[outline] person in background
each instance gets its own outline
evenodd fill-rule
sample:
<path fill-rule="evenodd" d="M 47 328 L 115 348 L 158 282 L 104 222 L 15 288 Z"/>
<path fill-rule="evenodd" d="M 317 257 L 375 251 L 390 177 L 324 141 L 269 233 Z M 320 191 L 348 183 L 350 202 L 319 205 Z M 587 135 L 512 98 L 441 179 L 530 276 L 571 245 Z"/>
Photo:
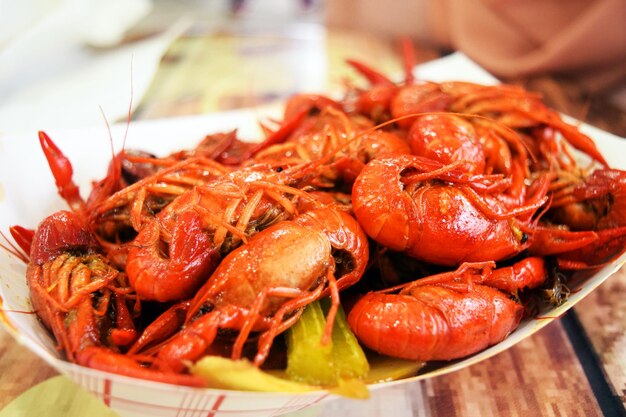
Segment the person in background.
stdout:
<path fill-rule="evenodd" d="M 590 93 L 599 92 L 626 83 L 626 3 L 622 0 L 480 0 L 476 1 L 456 0 L 385 1 L 373 0 L 327 0 L 327 22 L 328 26 L 362 30 L 392 36 L 411 36 L 419 42 L 441 48 L 450 48 L 461 51 L 493 74 L 503 79 L 510 79 L 539 74 L 562 74 L 573 77 Z"/>

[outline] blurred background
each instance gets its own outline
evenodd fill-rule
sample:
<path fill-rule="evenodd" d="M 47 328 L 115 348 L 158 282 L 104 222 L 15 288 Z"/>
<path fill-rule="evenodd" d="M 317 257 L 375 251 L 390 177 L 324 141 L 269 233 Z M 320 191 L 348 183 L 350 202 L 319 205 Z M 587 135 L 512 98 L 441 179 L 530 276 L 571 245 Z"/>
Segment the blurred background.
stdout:
<path fill-rule="evenodd" d="M 599 113 L 612 115 L 612 132 L 626 137 L 626 25 L 626 10 L 622 0 L 523 2 L 507 0 L 484 0 L 470 4 L 459 0 L 384 2 L 373 0 L 171 0 L 30 0 L 26 1 L 0 0 L 0 131 L 93 125 L 102 122 L 101 110 L 112 121 L 124 120 L 132 97 L 133 119 L 146 119 L 196 114 L 272 104 L 300 91 L 336 92 L 355 74 L 343 63 L 347 57 L 361 60 L 399 79 L 402 75 L 402 65 L 397 46 L 398 36 L 411 36 L 416 46 L 420 63 L 457 51 L 463 52 L 505 82 L 516 82 L 543 93 L 548 103 L 573 116 L 603 127 Z"/>
<path fill-rule="evenodd" d="M 383 71 L 398 71 L 400 62 L 392 55 L 387 43 L 370 36 L 329 35 L 324 24 L 327 4 L 322 1 L 275 0 L 271 2 L 255 1 L 193 0 L 168 1 L 162 0 L 34 0 L 22 2 L 0 0 L 0 130 L 81 126 L 102 123 L 99 106 L 111 120 L 124 120 L 130 101 L 132 84 L 133 118 L 146 119 L 196 114 L 270 104 L 299 91 L 327 91 L 343 77 L 345 55 L 359 57 L 380 64 Z"/>

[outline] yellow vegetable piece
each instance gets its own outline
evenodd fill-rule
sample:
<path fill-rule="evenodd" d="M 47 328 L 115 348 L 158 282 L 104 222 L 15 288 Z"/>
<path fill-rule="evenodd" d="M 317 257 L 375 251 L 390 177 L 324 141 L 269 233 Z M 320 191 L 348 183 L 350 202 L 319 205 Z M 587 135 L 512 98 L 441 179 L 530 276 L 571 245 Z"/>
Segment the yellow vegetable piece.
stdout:
<path fill-rule="evenodd" d="M 294 381 L 283 379 L 260 370 L 247 360 L 233 360 L 217 356 L 206 356 L 191 366 L 191 372 L 207 381 L 208 385 L 213 388 L 252 391 L 297 393 L 319 390 L 321 388 Z"/>
<path fill-rule="evenodd" d="M 366 357 L 356 338 L 349 327 L 342 309 L 337 314 L 332 333 L 332 340 L 324 346 L 321 341 L 326 321 L 326 315 L 330 306 L 330 299 L 320 302 L 311 303 L 306 309 L 299 320 L 289 330 L 286 335 L 287 349 L 287 364 L 286 375 L 291 379 L 304 382 L 309 384 L 325 386 L 337 386 L 341 380 L 358 380 L 366 376 L 369 370 L 369 365 Z"/>
<path fill-rule="evenodd" d="M 364 379 L 364 382 L 368 383 L 377 383 L 391 381 L 415 376 L 418 372 L 425 364 L 425 362 L 402 359 L 384 356 L 375 353 L 371 353 L 367 355 L 370 362 L 370 370 L 368 374 Z"/>
<path fill-rule="evenodd" d="M 344 397 L 354 399 L 367 399 L 371 396 L 368 388 L 366 384 L 362 381 L 358 379 L 338 379 L 338 385 L 329 389 L 330 393 Z"/>

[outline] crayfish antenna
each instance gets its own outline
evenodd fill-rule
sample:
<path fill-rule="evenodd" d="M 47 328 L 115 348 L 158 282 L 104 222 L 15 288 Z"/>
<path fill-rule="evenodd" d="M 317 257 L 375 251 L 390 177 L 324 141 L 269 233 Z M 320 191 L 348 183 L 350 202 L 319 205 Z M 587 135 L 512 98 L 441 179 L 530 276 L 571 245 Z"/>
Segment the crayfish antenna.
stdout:
<path fill-rule="evenodd" d="M 417 63 L 416 52 L 412 40 L 408 37 L 402 37 L 400 40 L 402 52 L 404 66 L 405 72 L 405 85 L 413 84 L 415 80 L 413 70 Z"/>
<path fill-rule="evenodd" d="M 24 227 L 15 225 L 10 228 L 10 233 L 17 245 L 13 244 L 1 230 L 0 235 L 7 244 L 0 243 L 0 248 L 15 256 L 23 262 L 27 264 L 29 263 L 29 258 L 30 248 L 34 234 L 33 230 L 24 228 Z"/>
<path fill-rule="evenodd" d="M 110 147 L 112 158 L 108 168 L 106 176 L 101 180 L 93 183 L 93 187 L 88 199 L 87 204 L 88 207 L 92 207 L 105 200 L 111 195 L 120 189 L 122 170 L 122 161 L 124 157 L 124 151 L 128 129 L 128 125 L 130 124 L 130 106 L 126 129 L 123 140 L 122 149 L 117 155 L 115 153 L 110 125 L 101 107 L 100 110 L 108 132 Z M 132 104 L 132 96 L 131 98 L 131 106 Z"/>
<path fill-rule="evenodd" d="M 110 125 L 102 107 L 99 108 L 108 132 L 110 147 L 112 158 L 105 178 L 93 184 L 92 192 L 89 197 L 87 205 L 91 207 L 104 200 L 115 192 L 120 188 L 122 173 L 122 164 L 125 153 L 125 148 L 132 115 L 133 98 L 134 94 L 132 72 L 132 59 L 131 57 L 130 80 L 130 97 L 126 120 L 126 125 L 122 143 L 122 150 L 116 155 L 113 143 L 113 138 Z"/>

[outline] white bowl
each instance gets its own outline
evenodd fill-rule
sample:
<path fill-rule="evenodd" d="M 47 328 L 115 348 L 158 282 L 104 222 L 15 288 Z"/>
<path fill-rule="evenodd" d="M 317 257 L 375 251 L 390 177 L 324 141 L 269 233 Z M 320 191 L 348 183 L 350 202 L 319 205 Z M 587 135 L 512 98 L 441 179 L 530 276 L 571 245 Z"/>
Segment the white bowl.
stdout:
<path fill-rule="evenodd" d="M 261 393 L 191 388 L 147 381 L 90 369 L 63 361 L 55 348 L 55 342 L 33 314 L 24 314 L 17 311 L 32 311 L 25 279 L 26 265 L 6 252 L 0 249 L 0 295 L 2 303 L 4 323 L 17 340 L 60 372 L 68 376 L 125 417 L 138 416 L 220 415 L 229 416 L 273 416 L 302 409 L 334 397 L 323 391 L 301 394 Z M 0 229 L 6 234 L 12 225 L 34 228 L 43 218 L 57 210 L 66 208 L 65 203 L 57 194 L 53 179 L 39 145 L 37 131 L 14 134 L 0 134 Z M 180 149 L 193 147 L 205 134 L 239 128 L 240 136 L 252 138 L 257 134 L 258 111 L 236 111 L 205 116 L 137 122 L 131 124 L 126 144 L 127 149 L 142 149 L 161 155 Z M 503 342 L 465 359 L 452 362 L 435 370 L 404 380 L 371 385 L 372 390 L 404 384 L 458 370 L 497 354 L 536 332 L 560 316 L 579 301 L 621 267 L 626 259 L 624 255 L 574 288 L 568 301 L 563 305 L 543 314 L 544 319 L 527 319 Z M 85 197 L 89 191 L 90 181 L 104 176 L 111 153 L 111 145 L 105 125 L 95 128 L 47 132 L 73 163 L 75 179 Z M 596 141 L 601 151 L 613 167 L 626 169 L 626 140 L 582 124 L 582 129 Z M 112 134 L 118 151 L 121 145 L 126 125 L 113 125 Z"/>

